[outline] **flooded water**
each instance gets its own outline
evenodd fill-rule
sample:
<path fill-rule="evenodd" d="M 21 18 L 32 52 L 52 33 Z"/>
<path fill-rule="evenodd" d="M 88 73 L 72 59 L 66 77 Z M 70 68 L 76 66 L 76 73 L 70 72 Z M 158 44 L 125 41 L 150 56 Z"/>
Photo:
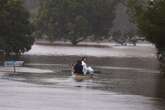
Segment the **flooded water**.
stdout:
<path fill-rule="evenodd" d="M 0 84 L 0 88 L 1 92 L 0 109 L 7 110 L 34 110 L 38 109 L 43 110 L 55 110 L 53 109 L 62 110 L 112 110 L 165 110 L 165 99 L 164 74 L 160 73 L 159 63 L 156 58 L 155 55 L 156 52 L 153 46 L 149 45 L 140 45 L 136 47 L 131 46 L 127 47 L 113 46 L 101 48 L 95 47 L 71 47 L 55 46 L 57 47 L 48 46 L 34 45 L 32 50 L 24 55 L 21 59 L 26 62 L 24 67 L 17 67 L 17 74 L 10 73 L 12 70 L 12 68 L 0 68 L 1 71 L 8 73 L 1 75 Z M 85 80 L 80 82 L 74 80 L 71 75 L 71 66 L 69 66 L 81 57 L 79 56 L 88 55 L 88 64 L 94 68 L 95 72 L 94 78 L 89 80 Z M 14 103 L 8 100 L 10 99 L 16 100 Z"/>

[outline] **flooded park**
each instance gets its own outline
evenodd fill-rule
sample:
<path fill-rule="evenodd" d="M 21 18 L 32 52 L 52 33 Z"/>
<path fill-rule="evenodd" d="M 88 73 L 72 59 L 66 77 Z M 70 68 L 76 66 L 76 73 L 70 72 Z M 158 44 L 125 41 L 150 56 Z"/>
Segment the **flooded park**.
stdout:
<path fill-rule="evenodd" d="M 38 109 L 43 110 L 108 110 L 114 109 L 119 110 L 165 110 L 165 102 L 164 98 L 165 92 L 164 83 L 164 76 L 161 72 L 159 64 L 156 57 L 156 51 L 154 46 L 150 44 L 139 44 L 136 46 L 121 46 L 113 44 L 106 44 L 97 46 L 89 45 L 87 46 L 81 45 L 77 47 L 73 46 L 57 45 L 45 45 L 35 44 L 30 51 L 26 53 L 22 56 L 20 60 L 26 61 L 23 67 L 16 67 L 16 73 L 13 73 L 13 67 L 0 67 L 1 74 L 0 77 L 0 90 L 1 90 L 0 94 L 1 98 L 0 103 L 0 109 L 5 110 L 34 110 Z M 94 68 L 95 72 L 93 79 L 81 81 L 77 81 L 72 78 L 71 69 L 71 65 L 75 63 L 77 59 L 80 59 L 83 55 L 88 57 L 87 63 Z"/>
<path fill-rule="evenodd" d="M 0 110 L 165 110 L 165 22 L 165 0 L 0 0 Z"/>

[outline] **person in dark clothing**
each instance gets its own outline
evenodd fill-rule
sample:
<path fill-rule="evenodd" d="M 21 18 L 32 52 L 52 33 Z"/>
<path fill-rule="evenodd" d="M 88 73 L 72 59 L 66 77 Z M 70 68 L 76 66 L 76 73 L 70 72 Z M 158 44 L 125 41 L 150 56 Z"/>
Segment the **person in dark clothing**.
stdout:
<path fill-rule="evenodd" d="M 74 67 L 74 74 L 81 75 L 83 75 L 83 68 L 81 60 L 78 60 L 75 66 Z"/>

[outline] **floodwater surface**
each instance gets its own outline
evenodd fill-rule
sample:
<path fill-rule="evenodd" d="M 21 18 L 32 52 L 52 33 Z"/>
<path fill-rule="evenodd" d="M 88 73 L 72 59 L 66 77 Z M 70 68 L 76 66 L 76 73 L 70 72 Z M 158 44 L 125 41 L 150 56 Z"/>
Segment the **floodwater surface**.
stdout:
<path fill-rule="evenodd" d="M 163 98 L 165 95 L 164 83 L 165 83 L 163 74 L 160 71 L 159 64 L 155 56 L 156 51 L 153 46 L 142 46 L 142 45 L 135 47 L 121 47 L 117 46 L 103 48 L 91 47 L 59 47 L 45 46 L 35 45 L 30 52 L 26 53 L 21 59 L 25 60 L 25 66 L 16 68 L 17 74 L 10 73 L 12 70 L 12 68 L 0 68 L 1 72 L 5 73 L 1 75 L 0 84 L 0 97 L 1 95 L 0 104 L 0 109 L 5 110 L 37 110 L 35 109 L 44 110 L 112 110 L 165 110 L 165 101 Z M 80 82 L 74 80 L 71 75 L 71 66 L 76 60 L 80 58 L 80 53 L 83 57 L 83 55 L 89 55 L 88 60 L 88 64 L 94 68 L 95 72 L 94 78 L 89 80 L 85 80 Z M 37 49 L 41 46 L 40 50 Z"/>

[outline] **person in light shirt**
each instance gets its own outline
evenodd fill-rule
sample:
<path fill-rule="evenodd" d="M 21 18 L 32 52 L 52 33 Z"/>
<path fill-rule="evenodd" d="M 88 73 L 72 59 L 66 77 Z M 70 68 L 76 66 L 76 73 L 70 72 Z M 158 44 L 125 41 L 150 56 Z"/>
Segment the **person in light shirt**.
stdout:
<path fill-rule="evenodd" d="M 81 62 L 82 62 L 83 70 L 84 75 L 90 74 L 91 75 L 95 74 L 94 73 L 93 67 L 92 69 L 89 65 L 89 68 L 86 63 L 87 59 L 87 57 L 82 57 Z"/>

